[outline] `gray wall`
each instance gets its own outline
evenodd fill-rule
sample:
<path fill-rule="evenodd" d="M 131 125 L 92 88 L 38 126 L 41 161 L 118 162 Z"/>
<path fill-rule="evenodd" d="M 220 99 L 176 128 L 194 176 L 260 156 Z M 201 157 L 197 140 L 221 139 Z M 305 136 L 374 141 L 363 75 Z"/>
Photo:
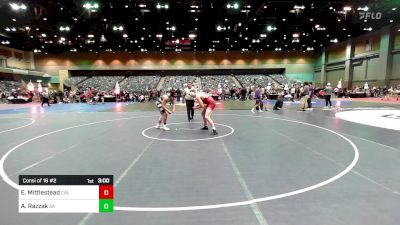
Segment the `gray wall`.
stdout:
<path fill-rule="evenodd" d="M 381 70 L 379 58 L 370 58 L 372 59 L 368 59 L 367 77 L 367 80 L 384 80 L 385 78 L 383 74 L 379 71 Z"/>
<path fill-rule="evenodd" d="M 395 54 L 393 54 L 392 73 L 392 78 L 390 79 L 400 79 L 400 52 L 399 52 Z"/>
<path fill-rule="evenodd" d="M 366 64 L 364 60 L 361 63 L 361 64 L 354 65 L 353 70 L 353 81 L 364 81 L 365 79 L 365 74 Z"/>
<path fill-rule="evenodd" d="M 337 69 L 339 70 L 335 70 L 329 71 L 327 73 L 327 82 L 330 82 L 333 86 L 337 86 L 336 85 L 341 78 L 343 82 L 344 76 L 344 69 Z"/>

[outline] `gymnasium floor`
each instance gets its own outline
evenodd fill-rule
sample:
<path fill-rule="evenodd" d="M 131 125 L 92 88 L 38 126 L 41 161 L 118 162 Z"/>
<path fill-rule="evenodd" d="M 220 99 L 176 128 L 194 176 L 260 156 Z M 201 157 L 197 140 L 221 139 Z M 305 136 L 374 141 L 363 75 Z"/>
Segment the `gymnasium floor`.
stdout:
<path fill-rule="evenodd" d="M 317 101 L 312 111 L 296 112 L 297 103 L 285 104 L 284 109 L 279 111 L 270 110 L 262 113 L 251 113 L 249 109 L 254 102 L 221 102 L 212 116 L 220 133 L 217 137 L 210 135 L 210 131 L 199 130 L 202 124 L 197 111 L 194 121 L 189 123 L 182 106 L 170 118 L 170 132 L 153 129 L 159 115 L 153 108 L 154 103 L 108 103 L 103 105 L 69 104 L 41 108 L 37 103 L 23 106 L 0 105 L 0 172 L 3 179 L 0 183 L 0 225 L 104 225 L 108 224 L 195 225 L 213 224 L 218 225 L 350 225 L 398 225 L 400 220 L 400 104 L 392 104 L 342 101 L 333 104 L 340 108 L 329 110 L 321 108 L 323 102 Z M 108 214 L 18 214 L 18 191 L 11 187 L 20 174 L 114 174 L 115 200 L 115 212 Z M 4 182 L 8 177 L 12 181 Z"/>

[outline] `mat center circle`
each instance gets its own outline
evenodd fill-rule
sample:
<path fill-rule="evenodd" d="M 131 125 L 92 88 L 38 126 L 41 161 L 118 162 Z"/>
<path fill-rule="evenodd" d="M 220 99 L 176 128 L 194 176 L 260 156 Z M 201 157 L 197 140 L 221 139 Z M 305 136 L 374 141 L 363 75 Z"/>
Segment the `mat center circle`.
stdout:
<path fill-rule="evenodd" d="M 230 126 L 223 124 L 215 123 L 217 131 L 218 131 L 218 135 L 211 135 L 211 128 L 208 130 L 201 130 L 203 123 L 199 122 L 180 122 L 178 123 L 170 123 L 167 125 L 170 130 L 166 131 L 167 130 L 158 129 L 153 126 L 147 128 L 142 131 L 142 135 L 147 138 L 162 141 L 188 142 L 191 141 L 200 141 L 211 140 L 225 137 L 230 135 L 234 133 L 234 129 Z"/>

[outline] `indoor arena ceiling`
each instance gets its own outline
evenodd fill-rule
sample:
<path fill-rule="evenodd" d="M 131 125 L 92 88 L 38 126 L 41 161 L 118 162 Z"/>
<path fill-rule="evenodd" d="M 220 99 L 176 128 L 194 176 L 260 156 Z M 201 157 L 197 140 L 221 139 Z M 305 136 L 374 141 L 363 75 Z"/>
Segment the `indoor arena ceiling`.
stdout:
<path fill-rule="evenodd" d="M 93 0 L 89 1 L 75 0 L 40 0 L 8 1 L 0 0 L 0 44 L 39 53 L 53 53 L 75 51 L 130 51 L 260 51 L 319 51 L 323 47 L 376 30 L 386 25 L 400 22 L 400 0 L 342 1 L 259 1 L 211 0 L 199 1 L 177 0 L 144 1 L 136 0 Z"/>

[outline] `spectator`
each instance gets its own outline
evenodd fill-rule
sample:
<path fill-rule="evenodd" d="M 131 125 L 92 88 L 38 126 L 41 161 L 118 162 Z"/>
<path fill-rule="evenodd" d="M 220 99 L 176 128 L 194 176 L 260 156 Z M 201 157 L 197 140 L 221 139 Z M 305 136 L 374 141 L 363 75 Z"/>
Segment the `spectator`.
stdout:
<path fill-rule="evenodd" d="M 311 110 L 312 106 L 312 99 L 314 96 L 314 85 L 313 87 L 312 82 L 309 82 L 309 96 L 310 96 L 307 101 L 308 105 L 308 109 L 309 107 Z"/>
<path fill-rule="evenodd" d="M 273 108 L 275 110 L 279 110 L 283 107 L 283 103 L 284 97 L 283 95 L 279 95 L 277 99 Z"/>
<path fill-rule="evenodd" d="M 300 109 L 297 111 L 306 111 L 308 98 L 310 97 L 309 94 L 309 88 L 307 80 L 305 83 L 304 81 L 304 85 L 300 93 L 301 100 L 300 101 Z"/>
<path fill-rule="evenodd" d="M 47 104 L 50 108 L 49 99 L 49 95 L 47 91 L 48 90 L 43 90 L 42 96 L 42 100 L 41 107 L 43 107 L 43 104 L 46 103 L 47 103 Z"/>
<path fill-rule="evenodd" d="M 324 96 L 325 98 L 326 106 L 324 107 L 328 107 L 328 103 L 329 104 L 329 108 L 333 107 L 332 106 L 331 100 L 331 96 L 333 92 L 333 90 L 330 83 L 327 83 L 327 85 L 324 90 L 325 94 Z"/>

